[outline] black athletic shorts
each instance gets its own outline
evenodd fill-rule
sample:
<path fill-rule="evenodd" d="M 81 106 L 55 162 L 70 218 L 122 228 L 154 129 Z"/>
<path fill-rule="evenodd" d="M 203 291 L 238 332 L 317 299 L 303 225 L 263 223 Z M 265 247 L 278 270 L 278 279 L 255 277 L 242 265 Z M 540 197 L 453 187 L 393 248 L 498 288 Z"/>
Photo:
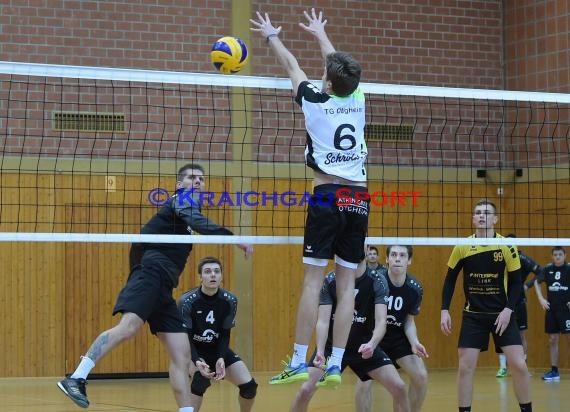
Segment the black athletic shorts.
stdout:
<path fill-rule="evenodd" d="M 198 351 L 199 356 L 207 363 L 211 371 L 216 371 L 216 363 L 219 358 L 217 354 L 211 353 L 202 352 Z M 210 387 L 211 383 L 210 379 L 205 378 L 197 369 L 192 378 L 192 382 L 196 385 L 200 387 L 204 387 L 206 391 Z M 233 364 L 242 360 L 239 356 L 230 349 L 229 348 L 224 357 L 224 363 L 226 369 Z"/>
<path fill-rule="evenodd" d="M 327 184 L 316 186 L 308 206 L 304 237 L 303 256 L 318 259 L 331 259 L 336 255 L 348 262 L 357 264 L 364 259 L 364 245 L 367 232 L 370 199 L 366 187 Z"/>
<path fill-rule="evenodd" d="M 151 332 L 155 334 L 159 332 L 178 333 L 187 333 L 186 329 L 182 327 L 183 322 L 175 300 L 172 295 L 173 291 L 172 278 L 173 271 L 180 273 L 180 269 L 170 260 L 159 252 L 147 251 L 142 258 L 141 264 L 136 266 L 132 269 L 126 284 L 120 292 L 113 310 L 113 316 L 117 313 L 134 313 L 149 324 Z"/>
<path fill-rule="evenodd" d="M 514 313 L 518 326 L 519 331 L 526 330 L 528 329 L 528 320 L 526 300 L 522 300 L 524 301 L 519 302 L 515 307 Z"/>
<path fill-rule="evenodd" d="M 397 361 L 399 359 L 409 355 L 414 355 L 411 346 L 407 338 L 403 332 L 401 333 L 396 333 L 385 336 L 379 345 L 392 361 L 398 370 L 400 366 Z"/>
<path fill-rule="evenodd" d="M 516 345 L 522 345 L 522 341 L 515 318 L 512 315 L 509 324 L 501 336 L 495 333 L 496 327 L 494 324 L 499 314 L 472 313 L 464 311 L 460 333 L 458 347 L 461 348 L 475 348 L 479 349 L 483 352 L 488 350 L 489 338 L 489 334 L 492 334 L 496 348 L 501 348 L 505 346 Z"/>
<path fill-rule="evenodd" d="M 392 364 L 391 360 L 385 352 L 378 346 L 374 350 L 372 357 L 367 359 L 363 359 L 361 354 L 356 351 L 349 350 L 345 351 L 341 366 L 341 371 L 344 371 L 348 367 L 358 376 L 361 381 L 367 381 L 372 379 L 367 373 L 381 367 Z M 332 352 L 332 347 L 327 347 L 325 350 L 325 357 L 328 358 Z M 315 350 L 309 362 L 309 366 L 313 366 L 313 362 L 317 351 Z"/>
<path fill-rule="evenodd" d="M 545 312 L 545 332 L 548 334 L 557 334 L 559 333 L 566 334 L 570 333 L 570 310 L 562 308 L 552 308 Z"/>

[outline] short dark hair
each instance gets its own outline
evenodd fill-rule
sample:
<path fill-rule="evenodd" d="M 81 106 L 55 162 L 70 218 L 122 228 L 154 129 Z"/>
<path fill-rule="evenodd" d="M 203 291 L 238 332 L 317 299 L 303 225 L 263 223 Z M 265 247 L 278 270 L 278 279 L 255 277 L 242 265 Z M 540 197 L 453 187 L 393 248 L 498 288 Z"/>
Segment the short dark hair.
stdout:
<path fill-rule="evenodd" d="M 345 97 L 350 95 L 355 91 L 359 84 L 361 75 L 361 64 L 349 54 L 342 52 L 334 52 L 326 55 L 326 80 L 330 81 L 334 95 L 341 97 Z"/>
<path fill-rule="evenodd" d="M 221 262 L 218 258 L 210 256 L 201 259 L 198 264 L 198 274 L 202 274 L 202 270 L 205 265 L 208 264 L 218 264 L 223 273 L 223 267 Z"/>
<path fill-rule="evenodd" d="M 493 208 L 494 212 L 494 214 L 498 214 L 497 208 L 495 204 L 489 200 L 487 199 L 480 199 L 475 205 L 475 207 L 480 206 L 490 206 Z"/>
<path fill-rule="evenodd" d="M 183 166 L 178 170 L 177 177 L 177 181 L 182 181 L 186 175 L 186 171 L 189 170 L 199 170 L 204 174 L 205 174 L 205 170 L 202 166 L 197 164 L 190 163 Z"/>
<path fill-rule="evenodd" d="M 376 251 L 377 255 L 379 253 L 378 248 L 374 246 L 368 246 L 369 251 L 370 250 L 372 250 Z"/>
<path fill-rule="evenodd" d="M 406 248 L 407 250 L 409 260 L 410 259 L 412 258 L 413 254 L 413 247 L 410 245 L 388 245 L 386 249 L 386 257 L 389 257 L 391 250 L 394 246 L 401 246 Z"/>
<path fill-rule="evenodd" d="M 551 254 L 552 254 L 556 251 L 561 251 L 565 254 L 566 254 L 565 249 L 561 246 L 554 246 L 552 249 Z"/>

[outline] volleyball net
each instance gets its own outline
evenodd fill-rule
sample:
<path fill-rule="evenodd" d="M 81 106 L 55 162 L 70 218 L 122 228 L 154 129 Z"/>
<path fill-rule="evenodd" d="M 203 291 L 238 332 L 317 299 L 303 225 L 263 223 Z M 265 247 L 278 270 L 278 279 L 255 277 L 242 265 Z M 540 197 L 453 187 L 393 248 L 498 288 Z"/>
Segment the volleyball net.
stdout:
<path fill-rule="evenodd" d="M 0 62 L 0 241 L 59 241 L 128 242 L 144 240 L 138 230 L 175 191 L 177 169 L 188 163 L 200 164 L 207 171 L 206 189 L 199 198 L 204 214 L 233 230 L 239 237 L 189 237 L 185 241 L 196 243 L 301 243 L 306 209 L 312 189 L 312 172 L 303 164 L 306 136 L 302 111 L 296 106 L 289 79 L 246 76 L 152 71 Z M 472 232 L 471 219 L 474 204 L 483 197 L 497 204 L 500 218 L 496 229 L 501 233 L 516 233 L 518 238 L 509 242 L 521 245 L 570 244 L 568 224 L 570 212 L 570 95 L 563 94 L 404 86 L 362 83 L 367 101 L 365 134 L 368 147 L 368 191 L 372 197 L 369 224 L 370 244 L 394 243 L 442 245 L 455 244 Z M 180 236 L 153 236 L 152 242 L 181 242 Z"/>

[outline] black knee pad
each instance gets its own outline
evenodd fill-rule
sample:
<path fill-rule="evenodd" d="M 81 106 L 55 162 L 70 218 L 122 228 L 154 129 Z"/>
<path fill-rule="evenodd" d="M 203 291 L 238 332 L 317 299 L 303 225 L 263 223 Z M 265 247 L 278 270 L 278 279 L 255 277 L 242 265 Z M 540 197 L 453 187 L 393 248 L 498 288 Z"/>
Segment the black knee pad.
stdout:
<path fill-rule="evenodd" d="M 239 390 L 239 394 L 242 398 L 247 399 L 251 399 L 255 398 L 257 391 L 258 384 L 257 384 L 253 378 L 248 382 L 240 385 L 238 385 Z"/>
<path fill-rule="evenodd" d="M 196 371 L 192 380 L 191 387 L 191 393 L 197 396 L 203 396 L 206 391 L 211 384 L 209 379 L 206 378 L 201 375 L 199 371 Z"/>

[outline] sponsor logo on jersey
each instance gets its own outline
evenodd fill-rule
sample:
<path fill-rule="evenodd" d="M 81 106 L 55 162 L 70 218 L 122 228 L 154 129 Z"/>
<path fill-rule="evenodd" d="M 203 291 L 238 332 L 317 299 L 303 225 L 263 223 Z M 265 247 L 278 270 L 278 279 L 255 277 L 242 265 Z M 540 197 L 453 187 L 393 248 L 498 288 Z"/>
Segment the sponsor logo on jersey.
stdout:
<path fill-rule="evenodd" d="M 387 325 L 392 325 L 398 327 L 402 327 L 402 322 L 398 322 L 395 316 L 392 315 L 388 315 L 387 318 Z"/>
<path fill-rule="evenodd" d="M 194 341 L 198 342 L 209 343 L 218 338 L 219 337 L 219 333 L 217 333 L 214 331 L 210 329 L 206 329 L 201 335 L 194 334 L 193 339 Z"/>
<path fill-rule="evenodd" d="M 566 291 L 568 290 L 568 286 L 561 285 L 559 282 L 554 282 L 553 284 L 548 287 L 548 290 L 552 292 L 557 292 Z"/>

